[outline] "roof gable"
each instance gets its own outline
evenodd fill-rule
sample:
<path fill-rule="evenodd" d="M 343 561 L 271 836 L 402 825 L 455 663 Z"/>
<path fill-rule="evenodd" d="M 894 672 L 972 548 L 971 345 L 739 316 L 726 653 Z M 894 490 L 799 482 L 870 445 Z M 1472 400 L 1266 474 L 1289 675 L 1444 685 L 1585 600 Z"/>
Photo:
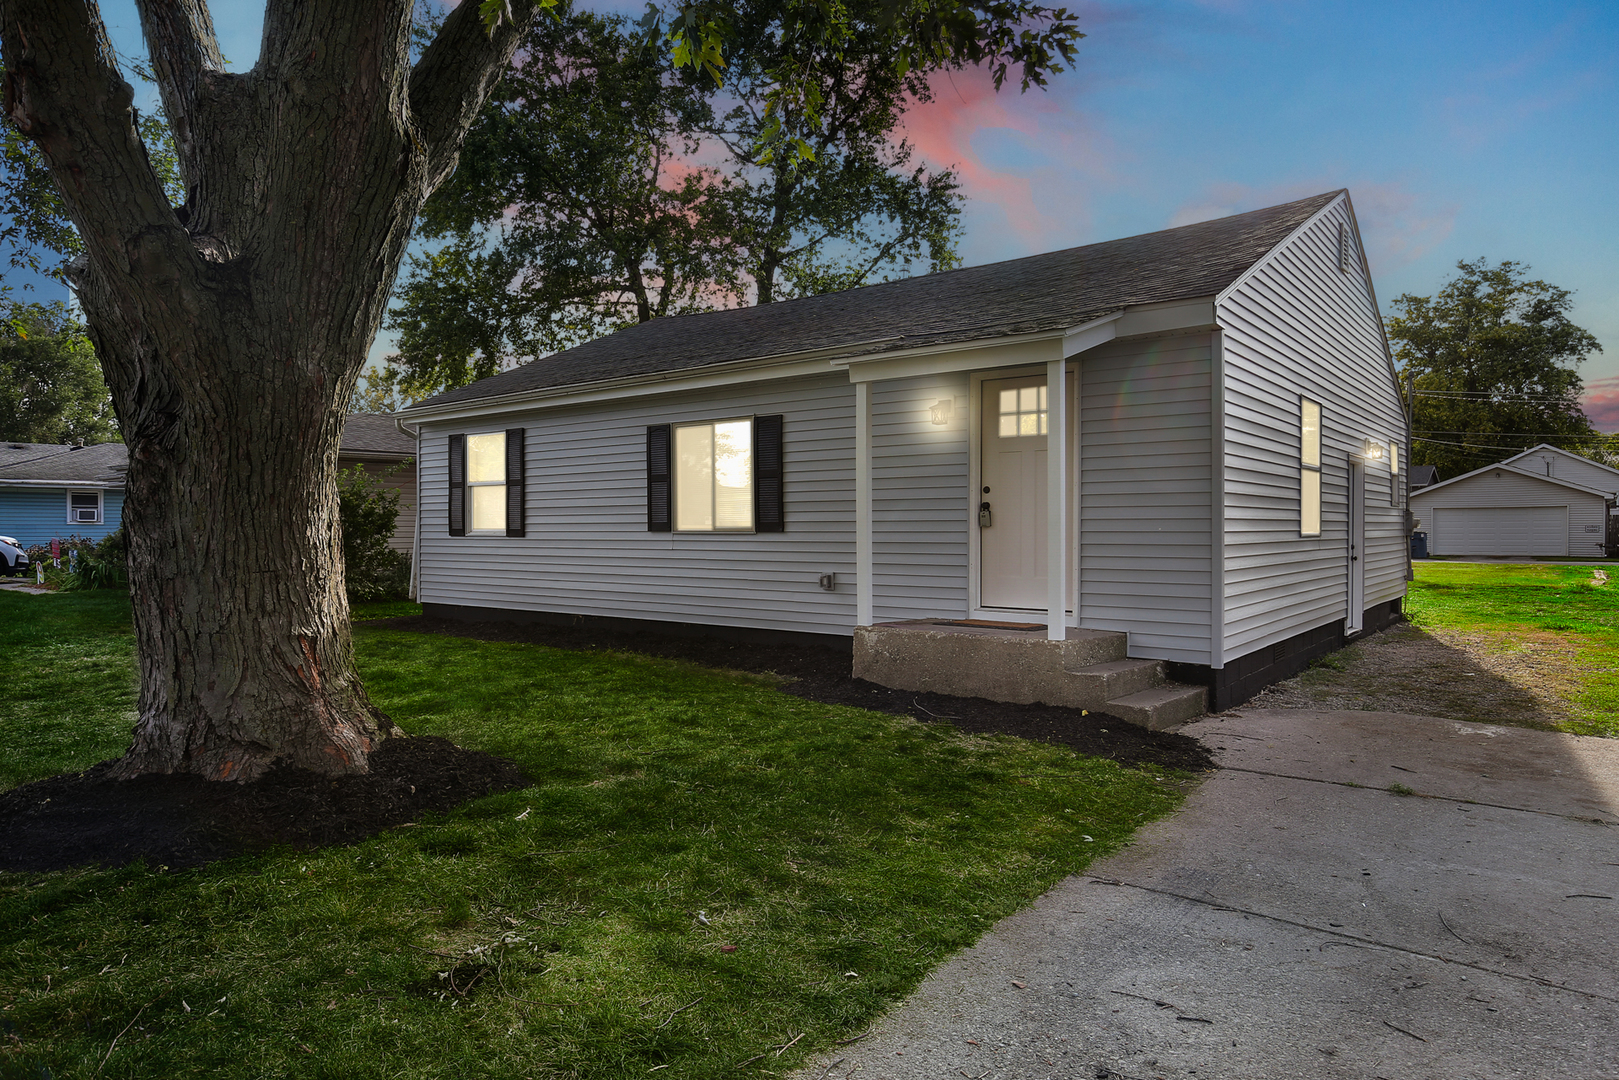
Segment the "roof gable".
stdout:
<path fill-rule="evenodd" d="M 423 401 L 412 409 L 485 399 L 530 391 L 832 349 L 868 353 L 991 339 L 1072 327 L 1131 306 L 1217 295 L 1342 192 L 1331 192 L 1295 202 L 1207 222 L 998 263 L 960 269 L 779 303 L 652 320 Z"/>
<path fill-rule="evenodd" d="M 1570 489 L 1605 498 L 1612 498 L 1615 493 L 1591 487 L 1572 481 L 1512 466 L 1504 462 L 1499 462 L 1411 492 L 1410 497 L 1414 499 L 1427 496 L 1434 492 L 1480 476 L 1486 472 L 1504 470 L 1519 476 L 1560 487 Z"/>
<path fill-rule="evenodd" d="M 1539 454 L 1548 452 L 1576 464 L 1583 469 L 1598 470 L 1614 479 L 1616 488 L 1619 488 L 1619 470 L 1587 457 L 1549 444 L 1542 443 L 1504 460 L 1501 464 L 1509 464 Z"/>

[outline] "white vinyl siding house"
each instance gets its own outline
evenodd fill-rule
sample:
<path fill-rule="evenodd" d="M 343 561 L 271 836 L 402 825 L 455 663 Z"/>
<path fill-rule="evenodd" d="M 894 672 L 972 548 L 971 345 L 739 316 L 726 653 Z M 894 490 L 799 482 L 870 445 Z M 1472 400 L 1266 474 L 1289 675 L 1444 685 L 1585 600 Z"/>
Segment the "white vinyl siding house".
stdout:
<path fill-rule="evenodd" d="M 1351 465 L 1363 470 L 1366 535 L 1384 538 L 1361 551 L 1365 609 L 1403 597 L 1407 566 L 1403 509 L 1393 505 L 1389 456 L 1371 460 L 1363 455 L 1367 443 L 1405 442 L 1407 427 L 1374 296 L 1347 199 L 1313 218 L 1230 287 L 1218 302 L 1222 341 L 1224 521 L 1224 660 L 1243 656 L 1291 637 L 1300 625 L 1316 626 L 1347 617 L 1346 584 L 1353 565 L 1347 556 Z M 1320 403 L 1320 534 L 1306 537 L 1298 531 L 1300 398 Z M 1341 263 L 1341 237 L 1347 235 L 1353 257 Z"/>
<path fill-rule="evenodd" d="M 1216 687 L 1216 704 L 1357 631 L 1392 618 L 1405 589 L 1406 534 L 1386 455 L 1374 460 L 1366 450 L 1405 442 L 1405 425 L 1347 193 L 1336 192 L 1264 211 L 1078 249 L 755 308 L 653 321 L 429 400 L 403 414 L 418 431 L 421 493 L 418 597 L 430 611 L 462 617 L 618 618 L 665 624 L 850 636 L 858 626 L 907 620 L 970 619 L 1038 624 L 1052 641 L 1074 628 L 1127 635 L 1129 657 L 1165 661 Z M 452 457 L 470 436 L 519 432 L 527 495 L 504 532 L 457 529 L 449 508 L 472 489 Z M 779 519 L 749 527 L 742 494 L 722 526 L 718 491 L 727 484 L 698 445 L 727 425 L 777 423 Z M 1300 535 L 1302 399 L 1320 404 L 1320 535 Z M 683 528 L 681 493 L 705 487 L 707 500 Z M 678 460 L 682 437 L 696 448 L 683 481 Z"/>

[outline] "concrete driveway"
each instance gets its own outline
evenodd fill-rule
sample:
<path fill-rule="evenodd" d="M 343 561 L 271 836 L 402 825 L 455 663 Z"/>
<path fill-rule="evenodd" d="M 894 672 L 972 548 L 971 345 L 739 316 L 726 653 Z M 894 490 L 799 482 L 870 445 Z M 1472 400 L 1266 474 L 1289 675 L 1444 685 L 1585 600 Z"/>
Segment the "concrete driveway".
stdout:
<path fill-rule="evenodd" d="M 799 1077 L 1145 1080 L 1152 1078 L 1611 1078 L 1619 1071 L 1619 741 L 1389 713 L 1275 710 L 1213 716 L 1183 729 L 1220 749 L 1221 764 L 1175 816 L 1144 829 L 1133 846 L 1062 884 L 936 971 L 864 1040 L 817 1059 Z"/>

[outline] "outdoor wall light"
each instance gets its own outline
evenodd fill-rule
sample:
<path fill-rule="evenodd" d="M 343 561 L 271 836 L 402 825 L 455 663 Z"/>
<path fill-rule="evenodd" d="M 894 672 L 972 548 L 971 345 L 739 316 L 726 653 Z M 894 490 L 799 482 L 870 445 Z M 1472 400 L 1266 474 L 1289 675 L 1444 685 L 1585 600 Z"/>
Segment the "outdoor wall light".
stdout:
<path fill-rule="evenodd" d="M 955 409 L 953 399 L 941 399 L 929 408 L 931 424 L 943 426 L 950 423 L 953 418 Z"/>
<path fill-rule="evenodd" d="M 1363 456 L 1369 460 L 1380 460 L 1384 455 L 1383 446 L 1367 438 L 1364 443 L 1363 450 Z"/>

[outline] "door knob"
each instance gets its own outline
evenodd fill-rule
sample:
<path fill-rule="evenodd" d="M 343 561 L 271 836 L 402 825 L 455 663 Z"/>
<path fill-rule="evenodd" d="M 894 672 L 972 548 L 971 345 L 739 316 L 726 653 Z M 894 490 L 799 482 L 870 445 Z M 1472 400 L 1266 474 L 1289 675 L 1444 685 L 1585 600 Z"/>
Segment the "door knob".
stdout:
<path fill-rule="evenodd" d="M 981 528 L 986 528 L 991 527 L 992 517 L 990 502 L 981 502 L 978 513 L 978 521 Z"/>

